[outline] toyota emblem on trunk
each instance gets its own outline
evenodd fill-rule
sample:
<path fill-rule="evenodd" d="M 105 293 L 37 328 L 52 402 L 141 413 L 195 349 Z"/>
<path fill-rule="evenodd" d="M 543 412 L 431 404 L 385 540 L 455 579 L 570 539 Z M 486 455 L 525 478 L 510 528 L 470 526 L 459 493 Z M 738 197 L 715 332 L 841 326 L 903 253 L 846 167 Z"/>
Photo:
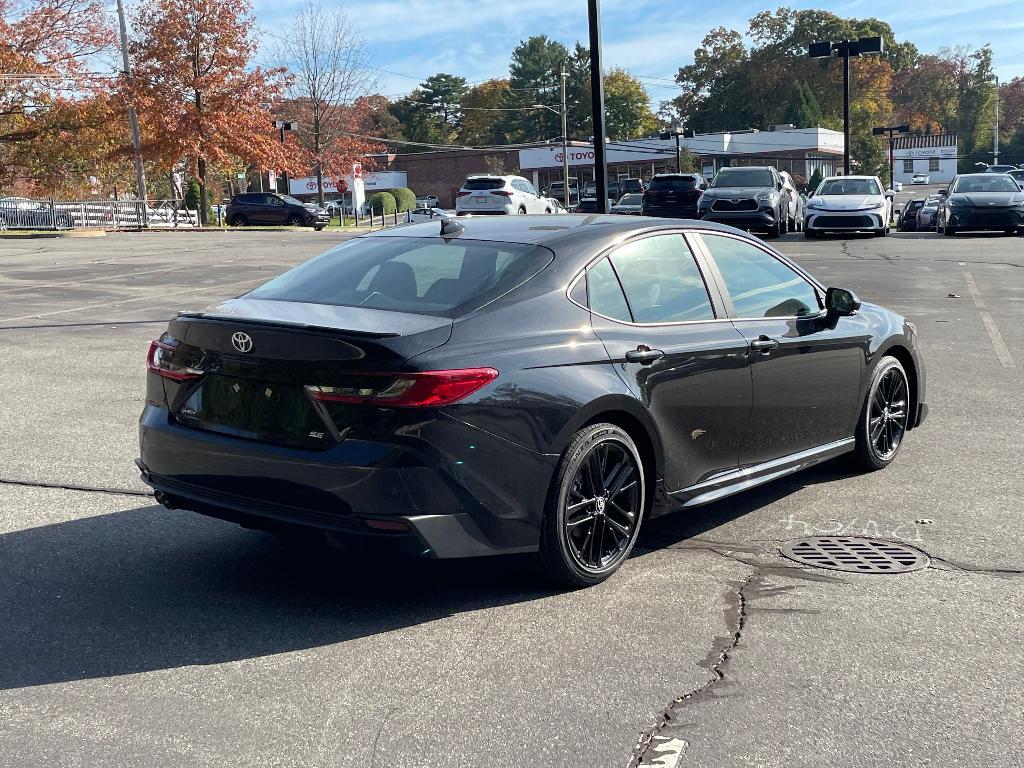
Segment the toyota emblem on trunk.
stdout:
<path fill-rule="evenodd" d="M 240 352 L 246 353 L 252 351 L 253 343 L 251 337 L 247 334 L 243 332 L 235 332 L 231 338 L 231 342 L 234 348 Z"/>

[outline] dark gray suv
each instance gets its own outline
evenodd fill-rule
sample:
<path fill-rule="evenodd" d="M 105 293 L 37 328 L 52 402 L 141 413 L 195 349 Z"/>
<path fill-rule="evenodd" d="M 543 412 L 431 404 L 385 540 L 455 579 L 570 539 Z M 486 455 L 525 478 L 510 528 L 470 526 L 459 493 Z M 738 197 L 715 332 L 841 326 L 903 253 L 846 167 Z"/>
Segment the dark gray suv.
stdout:
<path fill-rule="evenodd" d="M 766 230 L 768 237 L 777 237 L 788 232 L 789 199 L 782 179 L 774 167 L 766 166 L 727 167 L 720 170 L 698 203 L 698 215 L 701 219 L 723 223 L 747 230 Z"/>
<path fill-rule="evenodd" d="M 310 226 L 319 231 L 329 224 L 331 219 L 330 213 L 326 209 L 312 204 L 308 205 L 289 195 L 258 192 L 235 195 L 227 208 L 227 221 L 231 226 L 269 225 Z"/>

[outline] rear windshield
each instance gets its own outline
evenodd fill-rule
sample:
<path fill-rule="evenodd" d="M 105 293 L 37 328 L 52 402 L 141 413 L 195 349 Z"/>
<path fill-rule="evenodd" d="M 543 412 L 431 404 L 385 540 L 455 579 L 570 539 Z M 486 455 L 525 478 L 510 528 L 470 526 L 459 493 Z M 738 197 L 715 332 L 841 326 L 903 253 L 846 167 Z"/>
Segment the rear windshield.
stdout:
<path fill-rule="evenodd" d="M 699 184 L 698 178 L 693 176 L 666 176 L 664 177 L 654 177 L 651 181 L 649 188 L 651 190 L 672 190 L 691 191 L 695 189 Z"/>
<path fill-rule="evenodd" d="M 467 179 L 463 185 L 463 189 L 473 191 L 502 189 L 505 185 L 505 180 L 500 178 L 477 178 L 475 179 Z"/>
<path fill-rule="evenodd" d="M 623 196 L 618 203 L 620 205 L 642 205 L 643 195 L 638 193 L 631 193 Z"/>
<path fill-rule="evenodd" d="M 294 268 L 246 295 L 250 298 L 372 308 L 454 317 L 471 312 L 525 282 L 551 262 L 553 254 L 543 247 L 512 243 L 433 238 L 381 237 L 355 239 Z"/>
<path fill-rule="evenodd" d="M 1001 174 L 985 174 L 976 176 L 963 176 L 956 179 L 950 189 L 950 193 L 1014 192 L 1021 191 L 1013 179 Z"/>
<path fill-rule="evenodd" d="M 815 194 L 820 195 L 880 195 L 881 191 L 877 183 L 872 179 L 836 179 L 823 182 Z"/>
<path fill-rule="evenodd" d="M 766 170 L 721 170 L 710 186 L 715 188 L 732 187 L 770 187 L 774 186 L 773 178 L 771 172 Z"/>

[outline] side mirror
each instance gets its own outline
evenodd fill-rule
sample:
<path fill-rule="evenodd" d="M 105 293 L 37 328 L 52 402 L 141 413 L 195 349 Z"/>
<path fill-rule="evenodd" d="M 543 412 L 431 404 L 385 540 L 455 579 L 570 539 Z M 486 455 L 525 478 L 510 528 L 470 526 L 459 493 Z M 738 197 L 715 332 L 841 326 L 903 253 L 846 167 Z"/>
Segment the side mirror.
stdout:
<path fill-rule="evenodd" d="M 885 196 L 891 200 L 895 198 L 895 192 L 891 189 L 885 191 Z"/>
<path fill-rule="evenodd" d="M 833 316 L 848 316 L 854 314 L 861 306 L 861 302 L 857 296 L 852 292 L 844 289 L 833 287 L 829 287 L 826 292 L 825 303 L 826 311 Z"/>

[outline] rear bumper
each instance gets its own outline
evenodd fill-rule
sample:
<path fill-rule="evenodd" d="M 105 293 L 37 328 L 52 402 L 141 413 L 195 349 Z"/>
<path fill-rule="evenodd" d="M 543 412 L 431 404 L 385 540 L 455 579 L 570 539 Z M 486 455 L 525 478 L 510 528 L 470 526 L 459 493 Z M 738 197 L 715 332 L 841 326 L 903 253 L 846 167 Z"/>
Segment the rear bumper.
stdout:
<path fill-rule="evenodd" d="M 699 216 L 698 206 L 692 206 L 668 207 L 647 207 L 642 210 L 642 215 L 646 216 L 666 218 L 695 219 L 701 218 Z"/>
<path fill-rule="evenodd" d="M 415 540 L 408 548 L 431 557 L 448 558 L 536 551 L 547 486 L 557 458 L 538 454 L 443 414 L 423 425 L 418 436 L 398 439 L 392 444 L 348 439 L 325 451 L 312 451 L 240 439 L 178 425 L 162 407 L 148 405 L 140 418 L 140 456 L 137 461 L 144 481 L 154 488 L 161 503 L 260 528 L 262 523 L 295 525 L 332 531 L 343 535 Z M 381 530 L 380 524 L 405 526 L 406 531 Z"/>

